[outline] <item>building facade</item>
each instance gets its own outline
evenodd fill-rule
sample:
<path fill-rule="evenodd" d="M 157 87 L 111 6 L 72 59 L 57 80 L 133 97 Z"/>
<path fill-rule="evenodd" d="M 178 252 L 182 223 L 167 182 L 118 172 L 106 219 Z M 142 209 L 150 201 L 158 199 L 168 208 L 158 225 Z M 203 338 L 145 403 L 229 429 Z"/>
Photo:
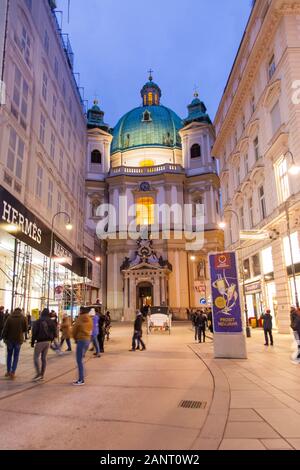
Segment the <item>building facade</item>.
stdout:
<path fill-rule="evenodd" d="M 300 163 L 300 109 L 299 88 L 300 66 L 300 2 L 291 0 L 256 0 L 250 18 L 215 119 L 216 139 L 213 150 L 220 162 L 223 211 L 226 224 L 225 233 L 225 246 L 238 252 L 241 264 L 241 273 L 244 280 L 244 289 L 249 317 L 258 318 L 265 308 L 271 308 L 280 333 L 288 333 L 290 324 L 289 315 L 290 305 L 296 303 L 295 291 L 300 291 L 300 177 L 296 170 Z M 240 231 L 248 231 L 248 240 L 242 242 Z M 264 234 L 263 239 L 257 240 L 257 231 Z"/>
<path fill-rule="evenodd" d="M 141 91 L 142 104 L 122 117 L 112 130 L 103 121 L 103 113 L 96 102 L 88 114 L 88 139 L 86 193 L 86 207 L 90 246 L 94 244 L 93 236 L 96 232 L 101 239 L 99 232 L 104 220 L 108 223 L 100 244 L 102 281 L 101 300 L 115 319 L 132 320 L 136 310 L 145 306 L 169 306 L 177 317 L 186 318 L 186 309 L 199 307 L 202 302 L 209 302 L 208 252 L 223 249 L 223 232 L 217 227 L 220 220 L 219 192 L 220 188 L 216 162 L 211 152 L 215 136 L 213 127 L 205 107 L 196 94 L 188 110 L 188 117 L 183 120 L 161 103 L 161 91 L 151 76 Z M 192 234 L 195 229 L 197 207 L 204 206 L 203 245 L 196 250 L 189 246 L 177 216 L 184 213 L 188 204 L 191 209 L 191 220 L 189 229 Z M 102 204 L 111 204 L 113 214 L 106 219 L 101 211 Z M 135 238 L 128 235 L 128 227 L 135 225 Z M 165 212 L 174 204 L 174 213 Z"/>
<path fill-rule="evenodd" d="M 9 0 L 5 3 L 8 9 L 3 42 L 3 80 L 5 84 L 5 100 L 0 107 L 0 171 L 1 193 L 0 260 L 0 303 L 6 307 L 19 306 L 29 311 L 40 308 L 50 296 L 50 305 L 57 307 L 64 294 L 65 287 L 71 293 L 76 285 L 79 291 L 82 287 L 82 278 L 85 274 L 83 256 L 84 192 L 86 139 L 86 121 L 80 96 L 73 73 L 73 55 L 68 39 L 62 32 L 55 14 L 56 1 L 47 0 Z M 50 254 L 51 245 L 53 261 L 49 285 Z M 66 232 L 66 224 L 69 220 L 73 226 L 72 231 Z M 68 305 L 78 300 L 71 298 Z"/>

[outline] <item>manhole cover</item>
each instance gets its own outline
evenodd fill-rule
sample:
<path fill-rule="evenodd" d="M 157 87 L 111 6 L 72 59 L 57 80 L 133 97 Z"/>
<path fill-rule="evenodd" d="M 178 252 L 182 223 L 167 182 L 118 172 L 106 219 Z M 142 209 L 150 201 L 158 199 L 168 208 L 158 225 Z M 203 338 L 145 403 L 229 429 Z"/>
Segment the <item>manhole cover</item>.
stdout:
<path fill-rule="evenodd" d="M 183 408 L 194 409 L 205 409 L 207 404 L 207 402 L 196 401 L 184 400 L 180 402 L 179 407 Z"/>

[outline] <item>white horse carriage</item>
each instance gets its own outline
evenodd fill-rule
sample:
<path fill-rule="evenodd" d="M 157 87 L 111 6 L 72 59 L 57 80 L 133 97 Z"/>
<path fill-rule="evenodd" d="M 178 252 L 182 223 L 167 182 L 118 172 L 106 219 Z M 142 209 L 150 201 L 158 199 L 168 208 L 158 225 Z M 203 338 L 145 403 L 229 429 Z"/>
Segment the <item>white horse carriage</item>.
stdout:
<path fill-rule="evenodd" d="M 168 307 L 150 307 L 150 311 L 147 318 L 148 323 L 147 328 L 147 333 L 150 334 L 155 331 L 165 331 L 171 334 L 172 322 L 172 315 Z"/>

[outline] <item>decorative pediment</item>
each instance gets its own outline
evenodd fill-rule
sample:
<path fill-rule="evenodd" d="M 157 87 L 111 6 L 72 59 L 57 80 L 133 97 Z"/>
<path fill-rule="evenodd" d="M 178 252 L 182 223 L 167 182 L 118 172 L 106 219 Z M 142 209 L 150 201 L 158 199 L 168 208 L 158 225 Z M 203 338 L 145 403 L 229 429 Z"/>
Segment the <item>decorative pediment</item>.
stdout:
<path fill-rule="evenodd" d="M 263 99 L 263 103 L 264 107 L 270 108 L 275 104 L 279 97 L 281 93 L 281 80 L 279 79 L 269 85 L 266 90 L 265 95 Z"/>
<path fill-rule="evenodd" d="M 258 133 L 259 127 L 259 119 L 256 119 L 250 123 L 249 128 L 249 132 L 248 130 L 249 136 L 254 137 Z"/>
<path fill-rule="evenodd" d="M 131 270 L 150 269 L 159 269 L 157 270 L 166 269 L 172 272 L 172 265 L 166 260 L 164 260 L 162 256 L 158 257 L 153 247 L 153 241 L 148 239 L 146 240 L 140 238 L 137 242 L 137 250 L 135 253 L 135 257 L 131 259 L 127 257 L 125 258 L 121 267 L 121 271 Z"/>

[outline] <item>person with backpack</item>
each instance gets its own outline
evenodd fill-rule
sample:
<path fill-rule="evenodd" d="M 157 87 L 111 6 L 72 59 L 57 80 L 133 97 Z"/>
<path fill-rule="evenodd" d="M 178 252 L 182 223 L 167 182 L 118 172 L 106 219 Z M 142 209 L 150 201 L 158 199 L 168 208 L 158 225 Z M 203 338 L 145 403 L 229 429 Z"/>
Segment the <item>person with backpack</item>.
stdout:
<path fill-rule="evenodd" d="M 270 343 L 272 347 L 274 344 L 273 336 L 272 332 L 273 326 L 273 319 L 271 314 L 271 310 L 266 310 L 266 313 L 261 316 L 261 318 L 263 321 L 263 326 L 265 338 L 265 346 L 269 346 L 269 340 L 270 338 Z"/>
<path fill-rule="evenodd" d="M 198 334 L 198 339 L 199 343 L 202 343 L 202 335 L 203 337 L 203 341 L 205 344 L 206 337 L 206 333 L 207 317 L 201 310 L 198 314 L 196 321 L 196 327 Z"/>
<path fill-rule="evenodd" d="M 51 343 L 54 339 L 56 334 L 56 327 L 54 323 L 51 319 L 49 310 L 47 308 L 42 311 L 40 319 L 33 323 L 31 343 L 31 347 L 34 348 L 34 364 L 36 371 L 36 375 L 32 381 L 39 382 L 43 381 L 46 369 L 47 361 L 47 357 L 49 349 Z"/>
<path fill-rule="evenodd" d="M 25 316 L 22 315 L 22 311 L 20 308 L 16 308 L 10 316 L 6 320 L 2 332 L 2 337 L 6 344 L 7 348 L 7 371 L 5 377 L 12 379 L 15 379 L 15 374 L 18 364 L 21 347 L 24 341 L 24 335 L 27 330 L 27 322 Z"/>

